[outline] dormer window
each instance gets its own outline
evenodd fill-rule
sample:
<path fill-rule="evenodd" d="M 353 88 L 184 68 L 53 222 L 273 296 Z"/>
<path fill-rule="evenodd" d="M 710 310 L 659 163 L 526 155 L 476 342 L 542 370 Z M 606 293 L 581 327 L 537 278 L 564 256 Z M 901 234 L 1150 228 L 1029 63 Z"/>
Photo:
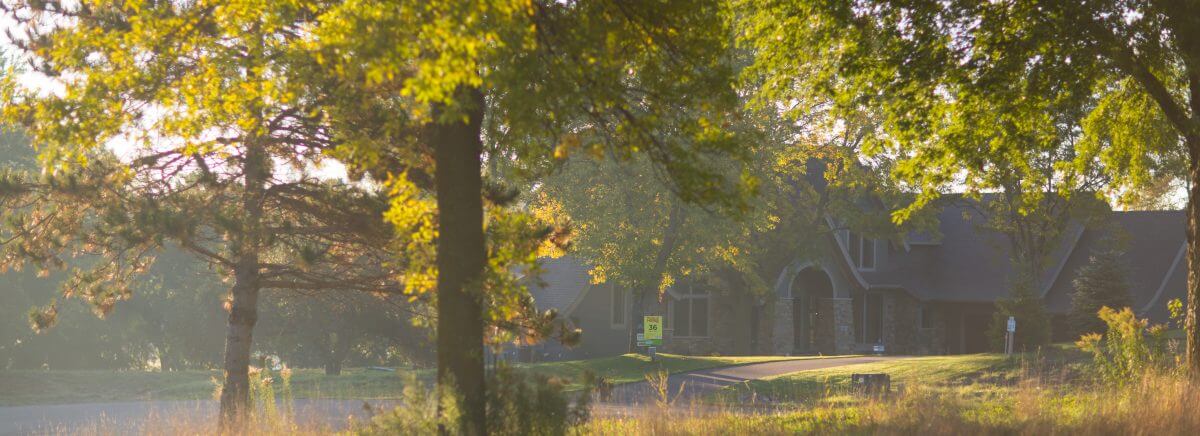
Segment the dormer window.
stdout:
<path fill-rule="evenodd" d="M 848 232 L 847 244 L 851 260 L 858 269 L 863 270 L 874 270 L 876 265 L 876 245 L 874 239 L 864 237 L 860 234 L 855 232 Z"/>

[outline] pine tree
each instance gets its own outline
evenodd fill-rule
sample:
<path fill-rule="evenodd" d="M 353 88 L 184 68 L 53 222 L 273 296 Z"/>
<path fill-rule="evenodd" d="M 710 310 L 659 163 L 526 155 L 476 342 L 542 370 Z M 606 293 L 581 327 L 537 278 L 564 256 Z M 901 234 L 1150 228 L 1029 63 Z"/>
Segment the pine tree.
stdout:
<path fill-rule="evenodd" d="M 1129 307 L 1133 304 L 1126 276 L 1126 269 L 1120 258 L 1122 253 L 1110 243 L 1104 243 L 1099 251 L 1090 257 L 1088 264 L 1080 268 L 1072 282 L 1074 290 L 1068 320 L 1072 333 L 1076 335 L 1091 333 L 1103 333 L 1106 325 L 1099 318 L 1097 314 L 1101 307 L 1107 307 L 1118 310 Z"/>
<path fill-rule="evenodd" d="M 227 429 L 242 422 L 249 396 L 248 370 L 260 290 L 401 292 L 393 244 L 404 244 L 380 218 L 387 205 L 387 195 L 371 185 L 346 183 L 324 177 L 317 172 L 335 142 L 306 87 L 322 83 L 305 75 L 316 62 L 299 43 L 314 16 L 316 4 L 265 5 L 258 1 L 169 2 L 130 7 L 121 2 L 50 2 L 0 4 L 16 24 L 10 29 L 34 71 L 59 80 L 63 93 L 38 93 L 6 76 L 3 123 L 19 124 L 39 148 L 46 175 L 7 174 L 2 198 L 7 227 L 3 231 L 2 269 L 31 264 L 41 270 L 71 268 L 62 296 L 82 298 L 103 315 L 133 294 L 131 284 L 147 270 L 166 243 L 173 243 L 220 272 L 230 285 L 220 417 Z M 53 324 L 54 302 L 32 316 L 41 325 Z M 69 266 L 65 259 L 86 254 L 97 260 L 88 267 Z M 124 144 L 121 156 L 106 149 L 114 140 Z"/>

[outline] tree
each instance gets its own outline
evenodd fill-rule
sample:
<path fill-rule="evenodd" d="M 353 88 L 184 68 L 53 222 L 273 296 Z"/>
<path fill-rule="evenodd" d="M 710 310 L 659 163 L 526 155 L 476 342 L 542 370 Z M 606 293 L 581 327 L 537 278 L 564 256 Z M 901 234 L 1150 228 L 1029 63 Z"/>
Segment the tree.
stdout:
<path fill-rule="evenodd" d="M 1104 333 L 1106 325 L 1097 315 L 1102 306 L 1118 310 L 1132 306 L 1133 302 L 1128 283 L 1125 265 L 1120 258 L 1122 254 L 1115 240 L 1110 238 L 1103 241 L 1098 251 L 1089 258 L 1088 264 L 1078 270 L 1072 284 L 1074 289 L 1068 318 L 1073 334 L 1078 335 L 1090 333 Z"/>
<path fill-rule="evenodd" d="M 731 285 L 721 288 L 745 290 L 747 299 L 769 300 L 772 285 L 786 267 L 798 258 L 819 256 L 817 241 L 843 226 L 826 223 L 831 216 L 848 227 L 888 236 L 897 234 L 884 215 L 863 206 L 864 200 L 874 198 L 887 205 L 895 191 L 886 178 L 886 162 L 860 162 L 858 153 L 861 137 L 875 125 L 868 122 L 844 126 L 841 132 L 823 125 L 819 117 L 809 112 L 807 120 L 787 120 L 767 111 L 752 110 L 740 127 L 750 158 L 744 162 L 729 162 L 727 172 L 747 174 L 757 182 L 747 212 L 730 216 L 679 200 L 644 159 L 621 163 L 608 156 L 577 154 L 562 158 L 561 168 L 538 184 L 536 210 L 548 220 L 565 218 L 572 229 L 571 252 L 592 263 L 592 281 L 614 283 L 632 292 L 632 327 L 629 332 L 629 351 L 635 351 L 635 341 L 648 297 L 661 298 L 668 286 L 682 279 L 707 279 Z"/>
<path fill-rule="evenodd" d="M 386 141 L 350 137 L 341 154 L 366 160 L 368 168 L 377 156 L 393 159 L 401 167 L 390 174 L 374 174 L 394 189 L 390 219 L 402 231 L 419 228 L 427 236 L 437 233 L 434 264 L 420 267 L 426 275 L 436 272 L 436 283 L 421 283 L 416 289 L 432 290 L 436 285 L 439 383 L 453 384 L 463 399 L 459 432 L 486 435 L 483 359 L 484 323 L 503 322 L 516 313 L 505 305 L 485 304 L 497 295 L 521 295 L 502 286 L 510 272 L 498 267 L 506 252 L 489 246 L 488 235 L 495 233 L 499 207 L 484 207 L 509 191 L 484 180 L 483 161 L 504 160 L 533 175 L 545 169 L 556 150 L 606 150 L 624 159 L 643 151 L 684 201 L 738 209 L 742 186 L 709 167 L 710 160 L 738 153 L 739 144 L 722 128 L 736 99 L 722 57 L 730 42 L 725 12 L 717 2 L 684 0 L 650 3 L 501 1 L 344 2 L 322 17 L 314 38 L 322 57 L 348 88 L 367 89 L 378 97 L 328 109 L 336 120 L 362 120 L 361 107 L 384 108 L 394 124 Z M 434 205 L 415 193 L 424 173 L 433 175 Z M 532 264 L 535 252 L 531 251 L 519 261 Z M 424 217 L 436 214 L 436 228 Z"/>
<path fill-rule="evenodd" d="M 376 296 L 360 293 L 347 293 L 302 295 L 292 292 L 271 292 L 265 294 L 265 307 L 258 344 L 260 350 L 277 355 L 291 365 L 303 367 L 323 367 L 327 375 L 340 375 L 343 365 L 423 365 L 433 360 L 428 331 L 422 331 L 413 318 L 426 317 L 424 304 L 409 303 L 403 295 Z"/>
<path fill-rule="evenodd" d="M 773 72 L 778 87 L 792 83 L 796 69 L 816 70 L 814 89 L 834 95 L 843 110 L 852 111 L 865 105 L 879 106 L 887 116 L 885 143 L 905 159 L 898 174 L 924 189 L 917 208 L 947 185 L 958 183 L 972 187 L 1000 161 L 1019 169 L 1054 147 L 1064 127 L 1073 132 L 1074 164 L 1080 167 L 1102 164 L 1114 190 L 1141 185 L 1154 179 L 1166 155 L 1186 153 L 1189 167 L 1189 282 L 1188 363 L 1193 372 L 1200 371 L 1200 330 L 1195 328 L 1200 309 L 1200 242 L 1195 236 L 1200 219 L 1200 117 L 1200 7 L 1192 2 L 1124 1 L 1042 2 L 989 2 L 958 1 L 917 4 L 884 0 L 852 4 L 821 0 L 793 3 L 742 2 L 746 41 L 760 52 L 755 68 Z M 1021 184 L 1031 187 L 1052 184 L 1060 194 L 1076 189 L 1080 181 L 1068 174 L 1027 178 L 1022 170 Z M 1036 195 L 1021 204 L 1037 205 Z M 1054 166 L 1066 172 L 1066 162 Z M 1054 119 L 1067 114 L 1069 122 Z"/>
<path fill-rule="evenodd" d="M 335 145 L 305 86 L 322 83 L 310 75 L 317 63 L 302 44 L 320 4 L 261 4 L 255 1 L 158 3 L 130 6 L 120 2 L 3 2 L 3 10 L 19 24 L 9 32 L 28 57 L 33 71 L 53 78 L 65 88 L 63 93 L 35 93 L 6 76 L 4 121 L 20 124 L 39 147 L 46 177 L 10 174 L 3 181 L 8 220 L 4 261 L 10 267 L 27 261 L 42 269 L 68 266 L 62 258 L 86 254 L 97 260 L 86 267 L 75 266 L 63 288 L 65 297 L 81 297 L 103 313 L 131 295 L 131 281 L 151 264 L 155 252 L 171 241 L 211 266 L 231 281 L 220 414 L 225 429 L 241 423 L 248 399 L 248 368 L 260 289 L 400 292 L 393 248 L 393 231 L 380 221 L 387 199 L 369 185 L 330 181 L 317 173 L 326 152 Z M 54 302 L 33 317 L 37 323 L 52 324 L 56 310 Z"/>
<path fill-rule="evenodd" d="M 996 309 L 993 313 L 992 321 L 987 332 L 993 350 L 1000 351 L 1004 350 L 1005 339 L 1007 332 L 1007 320 L 1012 316 L 1019 324 L 1013 338 L 1014 349 L 1018 351 L 1033 351 L 1039 346 L 1049 344 L 1051 336 L 1051 321 L 1049 313 L 1045 310 L 1045 304 L 1037 289 L 1032 289 L 1029 281 L 1014 283 L 1011 287 L 1011 294 L 996 302 Z"/>

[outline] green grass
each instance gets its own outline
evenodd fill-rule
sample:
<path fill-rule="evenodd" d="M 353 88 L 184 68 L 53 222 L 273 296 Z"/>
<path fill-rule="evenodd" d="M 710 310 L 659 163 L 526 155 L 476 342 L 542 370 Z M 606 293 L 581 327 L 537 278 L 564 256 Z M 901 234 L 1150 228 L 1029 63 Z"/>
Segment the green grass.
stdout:
<path fill-rule="evenodd" d="M 163 372 L 83 370 L 85 371 L 52 371 L 19 370 L 15 371 L 0 371 L 0 406 L 120 401 L 159 400 L 192 400 L 213 398 L 214 378 L 220 377 L 220 371 L 187 371 Z M 295 398 L 387 398 L 396 396 L 402 389 L 410 371 L 388 372 L 348 369 L 338 376 L 327 376 L 318 368 L 293 370 L 292 387 Z M 419 377 L 428 371 L 416 371 Z"/>
<path fill-rule="evenodd" d="M 894 388 L 951 389 L 972 393 L 978 396 L 985 396 L 1010 388 L 1021 378 L 1037 373 L 1068 379 L 1073 378 L 1080 366 L 1087 358 L 1082 352 L 1068 347 L 1051 346 L 1036 354 L 1020 354 L 1010 357 L 999 354 L 982 354 L 917 357 L 881 362 L 798 372 L 768 379 L 753 381 L 728 387 L 717 392 L 714 399 L 720 402 L 766 401 L 773 403 L 804 403 L 845 401 L 850 395 L 850 376 L 855 373 L 887 373 L 891 378 Z"/>
<path fill-rule="evenodd" d="M 1089 434 L 1085 419 L 1110 393 L 1093 393 L 1094 386 L 1080 376 L 1090 357 L 1071 347 L 1056 345 L 1043 348 L 1043 352 L 1009 357 L 997 354 L 915 357 L 889 361 L 798 372 L 724 388 L 713 395 L 712 403 L 696 408 L 654 410 L 630 417 L 600 418 L 586 424 L 583 434 L 1022 434 L 1072 433 L 1071 428 Z M 894 393 L 883 397 L 856 393 L 849 384 L 852 373 L 887 373 L 892 377 Z M 1103 411 L 1109 418 L 1127 412 Z"/>
<path fill-rule="evenodd" d="M 17 370 L 0 372 L 0 406 L 146 400 L 191 400 L 212 398 L 214 389 L 213 379 L 221 377 L 219 371 L 144 372 L 140 371 L 56 371 Z M 586 370 L 608 377 L 612 383 L 623 383 L 643 380 L 645 374 L 662 369 L 677 372 L 731 365 L 790 359 L 782 356 L 734 357 L 685 356 L 660 354 L 657 362 L 649 362 L 645 356 L 629 355 L 585 360 L 516 365 L 520 369 L 568 380 L 568 389 L 577 389 L 582 376 Z M 344 370 L 340 376 L 326 376 L 320 369 L 298 369 L 293 371 L 292 388 L 294 398 L 347 398 L 362 399 L 398 397 L 411 375 L 429 381 L 433 373 L 429 370 L 386 372 L 352 368 Z"/>

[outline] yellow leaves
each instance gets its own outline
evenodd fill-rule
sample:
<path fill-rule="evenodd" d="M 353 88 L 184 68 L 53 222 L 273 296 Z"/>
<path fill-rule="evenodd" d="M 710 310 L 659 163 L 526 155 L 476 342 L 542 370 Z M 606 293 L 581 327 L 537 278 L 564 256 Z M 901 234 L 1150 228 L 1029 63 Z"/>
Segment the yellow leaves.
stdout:
<path fill-rule="evenodd" d="M 1081 338 L 1074 343 L 1078 348 L 1086 352 L 1092 352 L 1096 350 L 1101 342 L 1103 337 L 1100 333 L 1089 333 L 1079 337 Z"/>
<path fill-rule="evenodd" d="M 563 137 L 561 142 L 554 147 L 553 158 L 560 160 L 564 160 L 568 158 L 571 150 L 579 148 L 581 144 L 579 136 L 573 133 L 569 133 Z"/>
<path fill-rule="evenodd" d="M 384 216 L 384 220 L 392 224 L 404 247 L 405 254 L 408 255 L 409 266 L 405 274 L 406 290 L 413 294 L 419 294 L 434 289 L 436 285 L 435 244 L 437 233 L 435 220 L 436 216 L 436 203 L 411 182 L 406 173 L 390 176 L 387 182 L 390 205 Z"/>

